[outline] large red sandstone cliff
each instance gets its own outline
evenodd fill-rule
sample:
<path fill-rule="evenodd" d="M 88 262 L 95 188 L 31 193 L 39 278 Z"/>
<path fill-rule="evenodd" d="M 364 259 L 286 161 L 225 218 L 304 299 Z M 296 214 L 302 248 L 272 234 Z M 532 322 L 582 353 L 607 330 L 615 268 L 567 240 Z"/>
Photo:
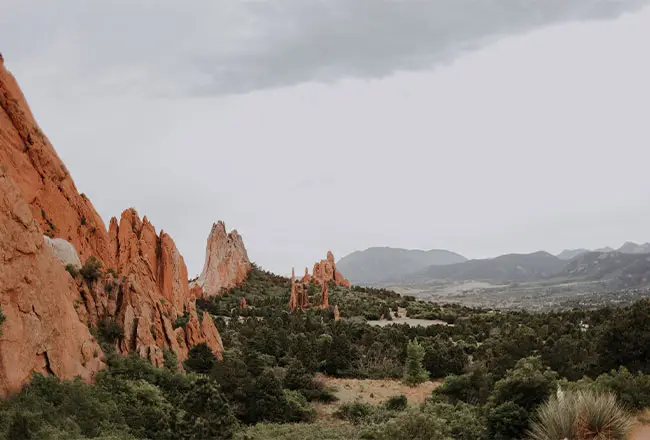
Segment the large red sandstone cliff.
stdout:
<path fill-rule="evenodd" d="M 219 295 L 223 290 L 231 288 L 240 284 L 245 280 L 251 267 L 242 237 L 234 230 L 227 234 L 224 222 L 220 221 L 212 226 L 212 228 L 207 240 L 205 261 L 203 269 L 195 284 L 202 288 L 203 295 L 208 296 Z"/>
<path fill-rule="evenodd" d="M 52 374 L 68 378 L 79 376 L 88 381 L 102 366 L 100 348 L 75 310 L 74 304 L 81 299 L 76 285 L 59 260 L 55 258 L 50 247 L 44 244 L 42 232 L 18 188 L 5 170 L 0 167 L 0 306 L 6 318 L 0 329 L 0 396 L 18 389 L 35 373 Z"/>
<path fill-rule="evenodd" d="M 72 243 L 83 261 L 91 255 L 100 259 L 108 266 L 114 266 L 108 251 L 108 238 L 105 225 L 88 199 L 84 196 L 79 194 L 67 169 L 58 156 L 47 138 L 39 128 L 21 91 L 13 76 L 5 69 L 3 61 L 0 56 L 0 148 L 0 161 L 5 165 L 7 174 L 17 185 L 30 208 L 33 217 L 46 234 L 62 238 Z"/>
<path fill-rule="evenodd" d="M 124 329 L 125 338 L 116 347 L 121 353 L 136 352 L 160 366 L 164 349 L 172 349 L 181 361 L 186 358 L 189 347 L 205 341 L 218 356 L 223 349 L 220 336 L 209 314 L 198 315 L 194 297 L 189 288 L 185 264 L 172 239 L 162 231 L 159 236 L 150 222 L 131 209 L 124 211 L 119 223 L 114 218 L 108 231 L 89 200 L 78 192 L 68 171 L 36 123 L 21 91 L 0 56 L 0 164 L 6 169 L 2 173 L 0 228 L 0 304 L 7 318 L 2 327 L 3 334 L 0 338 L 0 394 L 15 390 L 27 381 L 33 372 L 51 373 L 63 378 L 71 378 L 78 375 L 88 379 L 101 367 L 101 350 L 89 333 L 88 326 L 96 327 L 102 320 L 114 321 Z M 104 269 L 113 268 L 116 277 L 105 274 L 93 284 L 73 279 L 64 269 L 62 262 L 53 255 L 51 246 L 44 246 L 43 234 L 69 241 L 84 262 L 92 256 L 103 262 Z M 185 326 L 174 329 L 173 320 L 185 313 L 188 319 Z"/>

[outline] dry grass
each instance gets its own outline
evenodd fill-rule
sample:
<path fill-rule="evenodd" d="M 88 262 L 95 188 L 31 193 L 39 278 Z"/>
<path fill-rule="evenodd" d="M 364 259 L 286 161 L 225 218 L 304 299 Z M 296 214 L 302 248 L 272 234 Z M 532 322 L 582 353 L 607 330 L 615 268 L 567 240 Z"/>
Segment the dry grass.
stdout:
<path fill-rule="evenodd" d="M 390 379 L 380 380 L 343 379 L 328 377 L 322 377 L 321 379 L 326 386 L 335 390 L 335 395 L 339 400 L 331 404 L 320 404 L 316 405 L 320 419 L 328 418 L 343 404 L 356 402 L 374 404 L 374 405 L 383 403 L 393 396 L 406 395 L 409 405 L 418 405 L 424 402 L 426 398 L 431 396 L 432 391 L 441 385 L 442 381 L 428 381 L 416 387 L 410 387 L 401 383 L 399 380 Z"/>

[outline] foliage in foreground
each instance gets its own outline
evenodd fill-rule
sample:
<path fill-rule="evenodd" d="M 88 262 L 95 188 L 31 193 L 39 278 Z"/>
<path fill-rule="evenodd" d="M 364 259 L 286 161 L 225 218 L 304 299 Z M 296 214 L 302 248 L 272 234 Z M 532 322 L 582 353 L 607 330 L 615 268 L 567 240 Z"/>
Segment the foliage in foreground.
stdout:
<path fill-rule="evenodd" d="M 553 396 L 545 403 L 539 407 L 536 418 L 531 425 L 530 440 L 553 440 L 565 438 L 579 440 L 606 439 L 611 440 L 625 440 L 632 427 L 632 419 L 630 415 L 619 403 L 613 394 L 590 391 L 566 392 L 558 391 L 557 395 Z"/>

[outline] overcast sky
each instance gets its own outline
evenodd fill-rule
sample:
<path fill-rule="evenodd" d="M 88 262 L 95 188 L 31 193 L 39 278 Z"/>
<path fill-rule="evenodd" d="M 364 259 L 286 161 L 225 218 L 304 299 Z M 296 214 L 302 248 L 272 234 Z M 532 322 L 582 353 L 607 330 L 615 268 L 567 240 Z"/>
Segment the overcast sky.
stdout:
<path fill-rule="evenodd" d="M 243 235 L 252 260 L 280 274 L 313 263 L 331 249 L 337 257 L 372 246 L 449 249 L 471 257 L 581 247 L 619 246 L 625 240 L 650 241 L 650 8 L 646 0 L 375 0 L 173 1 L 1 0 L 0 45 L 7 67 L 16 75 L 40 123 L 74 177 L 80 191 L 87 193 L 106 222 L 131 205 L 174 238 L 193 275 L 202 269 L 206 238 L 212 223 L 220 219 Z"/>

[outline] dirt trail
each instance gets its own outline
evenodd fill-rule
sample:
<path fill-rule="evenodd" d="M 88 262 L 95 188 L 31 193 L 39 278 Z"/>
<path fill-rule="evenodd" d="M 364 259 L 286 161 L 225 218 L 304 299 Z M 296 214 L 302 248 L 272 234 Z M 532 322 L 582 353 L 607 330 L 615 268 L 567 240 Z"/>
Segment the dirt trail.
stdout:
<path fill-rule="evenodd" d="M 629 437 L 629 440 L 650 440 L 650 425 L 645 424 L 647 425 L 637 425 L 632 431 Z"/>

